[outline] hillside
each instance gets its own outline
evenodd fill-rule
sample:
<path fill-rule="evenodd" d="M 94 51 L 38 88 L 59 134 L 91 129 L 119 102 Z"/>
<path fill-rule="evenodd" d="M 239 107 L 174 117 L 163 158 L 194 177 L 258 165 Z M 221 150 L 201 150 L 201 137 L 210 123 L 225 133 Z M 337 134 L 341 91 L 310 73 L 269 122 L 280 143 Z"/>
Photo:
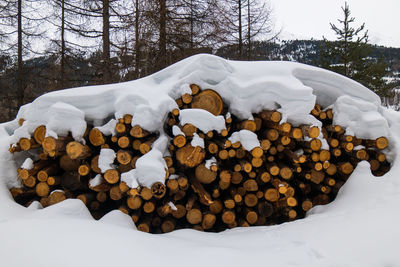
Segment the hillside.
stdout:
<path fill-rule="evenodd" d="M 96 85 L 101 83 L 101 60 L 98 53 L 95 53 L 68 58 L 67 71 L 68 77 L 63 87 L 60 83 L 58 74 L 59 62 L 59 58 L 52 56 L 45 56 L 31 59 L 26 61 L 25 66 L 25 92 L 24 103 L 32 102 L 36 98 L 44 93 L 65 88 L 90 85 Z M 281 60 L 298 62 L 313 65 L 317 65 L 322 41 L 312 40 L 295 40 L 293 41 L 283 41 L 274 43 L 266 42 L 255 42 L 252 51 L 252 60 Z M 14 118 L 17 112 L 16 105 L 15 83 L 16 73 L 13 67 L 13 60 L 7 57 L 0 56 L 0 122 L 8 121 Z M 384 60 L 389 66 L 391 75 L 386 78 L 391 81 L 398 81 L 400 72 L 400 48 L 378 47 L 371 57 L 378 58 L 382 56 Z M 235 59 L 239 56 L 236 55 L 237 46 L 226 46 L 214 51 L 210 48 L 203 48 L 198 50 L 198 52 L 214 53 L 216 55 L 229 59 Z M 131 67 L 122 66 L 115 66 L 113 81 L 117 82 L 133 80 Z M 170 51 L 171 55 L 178 60 L 184 57 L 179 51 Z M 149 62 L 146 71 L 143 75 L 148 75 L 156 71 Z M 397 106 L 398 102 L 397 97 L 392 104 Z M 133 61 L 133 59 L 126 58 L 125 61 Z"/>

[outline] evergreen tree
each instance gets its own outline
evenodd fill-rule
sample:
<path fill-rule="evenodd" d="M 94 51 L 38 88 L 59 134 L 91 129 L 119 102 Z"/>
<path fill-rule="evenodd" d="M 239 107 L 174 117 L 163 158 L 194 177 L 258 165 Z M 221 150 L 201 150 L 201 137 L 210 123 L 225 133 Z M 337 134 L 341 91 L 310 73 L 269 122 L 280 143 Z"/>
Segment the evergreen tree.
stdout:
<path fill-rule="evenodd" d="M 368 32 L 365 28 L 365 23 L 356 28 L 352 26 L 356 18 L 352 17 L 347 1 L 342 9 L 344 17 L 343 20 L 338 19 L 339 27 L 330 22 L 331 29 L 335 32 L 338 40 L 331 42 L 324 37 L 323 45 L 321 48 L 321 56 L 320 65 L 323 67 L 353 79 L 359 82 L 373 91 L 382 97 L 388 97 L 394 85 L 385 82 L 384 77 L 388 75 L 387 66 L 382 60 L 377 60 L 370 57 L 376 48 L 368 43 Z"/>

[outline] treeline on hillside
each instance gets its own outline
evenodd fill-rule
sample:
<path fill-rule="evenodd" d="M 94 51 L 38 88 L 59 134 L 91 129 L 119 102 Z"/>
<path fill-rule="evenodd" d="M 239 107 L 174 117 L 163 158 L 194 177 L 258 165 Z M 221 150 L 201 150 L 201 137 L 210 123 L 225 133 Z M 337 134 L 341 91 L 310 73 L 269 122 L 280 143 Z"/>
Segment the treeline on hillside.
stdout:
<path fill-rule="evenodd" d="M 14 116 L 17 107 L 29 101 L 37 95 L 36 90 L 49 91 L 81 85 L 104 84 L 135 79 L 148 75 L 190 55 L 206 52 L 211 53 L 216 48 L 229 44 L 236 44 L 238 49 L 238 59 L 250 58 L 251 51 L 244 49 L 245 44 L 249 44 L 260 35 L 273 39 L 273 31 L 270 17 L 271 11 L 263 0 L 152 0 L 146 1 L 130 0 L 0 0 L 0 67 L 2 99 L 2 107 L 6 105 L 10 107 L 4 120 Z"/>

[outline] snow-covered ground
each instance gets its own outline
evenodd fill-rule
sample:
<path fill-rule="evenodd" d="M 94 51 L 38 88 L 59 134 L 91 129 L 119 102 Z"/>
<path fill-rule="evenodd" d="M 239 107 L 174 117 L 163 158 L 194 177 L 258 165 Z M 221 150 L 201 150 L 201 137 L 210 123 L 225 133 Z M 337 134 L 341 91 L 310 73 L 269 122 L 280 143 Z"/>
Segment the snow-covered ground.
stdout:
<path fill-rule="evenodd" d="M 286 62 L 235 62 L 208 55 L 199 55 L 184 60 L 153 75 L 139 80 L 120 84 L 71 89 L 44 95 L 20 110 L 18 117 L 26 120 L 23 126 L 17 129 L 17 120 L 0 125 L 0 266 L 127 266 L 132 265 L 159 266 L 250 266 L 254 264 L 273 266 L 358 266 L 363 267 L 400 266 L 400 257 L 397 246 L 400 239 L 400 208 L 400 161 L 397 156 L 400 152 L 400 113 L 380 107 L 379 97 L 361 85 L 337 74 L 301 64 Z M 17 184 L 16 167 L 22 164 L 22 159 L 12 157 L 8 151 L 9 144 L 17 141 L 20 137 L 29 136 L 38 125 L 46 125 L 48 135 L 57 136 L 71 132 L 75 139 L 81 140 L 87 122 L 100 126 L 127 113 L 133 114 L 133 124 L 138 124 L 150 131 L 160 131 L 166 114 L 176 106 L 174 99 L 189 91 L 189 83 L 196 83 L 202 88 L 211 88 L 217 91 L 229 105 L 231 113 L 243 119 L 251 118 L 251 114 L 264 108 L 269 109 L 276 108 L 283 113 L 283 119 L 295 124 L 308 123 L 320 126 L 316 120 L 308 114 L 316 101 L 325 107 L 333 106 L 335 122 L 347 128 L 348 132 L 362 138 L 376 138 L 383 135 L 389 138 L 388 158 L 393 162 L 391 170 L 383 177 L 374 177 L 370 172 L 368 162 L 361 162 L 338 194 L 337 199 L 328 205 L 314 207 L 304 219 L 275 226 L 230 229 L 218 234 L 200 232 L 193 230 L 180 230 L 168 234 L 154 235 L 136 231 L 130 217 L 118 211 L 111 212 L 99 221 L 95 221 L 81 201 L 70 199 L 44 209 L 35 204 L 26 209 L 14 202 L 7 189 Z M 166 153 L 167 137 L 161 132 L 160 137 L 153 146 L 148 160 L 142 160 L 142 168 L 136 171 L 138 183 L 149 184 L 149 160 L 156 160 Z M 216 123 L 209 127 L 221 127 L 215 118 L 209 121 Z"/>

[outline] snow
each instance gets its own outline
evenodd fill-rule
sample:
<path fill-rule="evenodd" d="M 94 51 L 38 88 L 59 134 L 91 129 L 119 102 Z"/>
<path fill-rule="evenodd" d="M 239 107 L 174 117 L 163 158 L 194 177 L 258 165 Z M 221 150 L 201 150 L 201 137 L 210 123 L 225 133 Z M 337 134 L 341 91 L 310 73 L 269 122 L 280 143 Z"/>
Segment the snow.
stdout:
<path fill-rule="evenodd" d="M 129 171 L 124 173 L 121 173 L 121 181 L 126 183 L 128 187 L 133 188 L 138 188 L 139 186 L 136 175 L 136 169 L 133 169 Z"/>
<path fill-rule="evenodd" d="M 26 169 L 29 170 L 33 168 L 33 160 L 30 158 L 26 158 L 26 159 L 21 166 L 22 169 Z"/>
<path fill-rule="evenodd" d="M 233 143 L 240 142 L 242 146 L 245 150 L 250 151 L 256 147 L 260 147 L 260 143 L 256 134 L 255 133 L 248 130 L 240 130 L 240 131 L 232 133 L 232 135 L 227 139 Z"/>
<path fill-rule="evenodd" d="M 154 183 L 158 182 L 165 183 L 166 173 L 167 167 L 165 161 L 161 152 L 157 149 L 153 149 L 141 157 L 136 161 L 136 175 L 138 183 L 143 186 L 150 188 Z"/>
<path fill-rule="evenodd" d="M 222 130 L 226 129 L 224 116 L 216 116 L 209 112 L 205 110 L 201 109 L 185 109 L 180 111 L 179 119 L 182 126 L 186 124 L 191 124 L 193 125 L 204 133 L 214 130 L 220 133 Z"/>
<path fill-rule="evenodd" d="M 100 169 L 102 173 L 104 173 L 108 170 L 113 169 L 115 169 L 114 162 L 116 155 L 115 151 L 112 149 L 106 148 L 102 148 L 100 151 L 98 162 L 98 166 Z"/>
<path fill-rule="evenodd" d="M 173 135 L 176 136 L 181 135 L 185 136 L 185 135 L 182 131 L 177 125 L 173 125 L 172 130 Z"/>
<path fill-rule="evenodd" d="M 97 174 L 95 177 L 89 180 L 89 184 L 91 187 L 95 187 L 101 184 L 105 181 L 101 174 Z"/>
<path fill-rule="evenodd" d="M 317 68 L 292 62 L 235 62 L 208 55 L 197 55 L 177 63 L 151 76 L 131 82 L 71 89 L 49 93 L 22 107 L 17 118 L 25 118 L 23 126 L 18 128 L 17 120 L 0 125 L 0 261 L 2 266 L 127 266 L 133 264 L 151 266 L 239 266 L 258 265 L 310 267 L 317 266 L 359 267 L 400 266 L 398 243 L 400 236 L 398 204 L 400 200 L 400 160 L 397 156 L 400 152 L 400 113 L 380 107 L 379 97 L 358 83 L 337 74 Z M 167 113 L 178 106 L 173 99 L 184 94 L 192 82 L 203 88 L 214 88 L 229 106 L 229 112 L 240 119 L 252 119 L 252 113 L 265 109 L 277 108 L 283 115 L 283 120 L 298 124 L 319 124 L 309 113 L 316 101 L 325 108 L 333 104 L 335 122 L 346 127 L 349 133 L 354 133 L 361 138 L 375 138 L 383 135 L 389 137 L 390 147 L 385 151 L 392 162 L 391 170 L 382 177 L 374 177 L 371 173 L 367 162 L 359 163 L 335 200 L 328 205 L 315 207 L 309 211 L 306 218 L 281 225 L 232 229 L 219 233 L 205 233 L 187 229 L 161 235 L 152 235 L 137 231 L 128 217 L 119 211 L 113 211 L 98 221 L 94 220 L 81 200 L 70 199 L 43 209 L 35 202 L 27 209 L 14 202 L 8 189 L 16 185 L 17 177 L 16 168 L 22 163 L 8 153 L 9 144 L 18 141 L 20 137 L 29 137 L 37 126 L 45 125 L 49 134 L 64 135 L 69 132 L 78 140 L 82 138 L 87 121 L 97 126 L 101 126 L 128 113 L 133 115 L 132 125 L 138 124 L 147 130 L 159 132 L 159 136 L 149 152 L 137 160 L 135 171 L 120 178 L 133 184 L 136 177 L 138 185 L 150 187 L 155 181 L 164 183 L 167 168 L 164 159 L 169 139 L 162 130 Z M 220 130 L 225 128 L 224 118 L 200 112 L 180 112 L 187 123 L 194 122 L 201 131 Z M 108 156 L 98 162 L 104 163 L 104 168 L 110 168 L 113 160 Z M 101 175 L 90 182 L 96 185 Z"/>
<path fill-rule="evenodd" d="M 211 158 L 205 161 L 205 167 L 208 169 L 212 168 L 211 167 L 211 166 L 216 165 L 217 165 L 217 161 L 215 157 L 211 157 Z"/>
<path fill-rule="evenodd" d="M 171 202 L 168 202 L 168 204 L 171 208 L 173 211 L 177 211 L 177 207 Z"/>
<path fill-rule="evenodd" d="M 191 146 L 196 147 L 196 146 L 200 147 L 204 149 L 205 148 L 204 139 L 200 137 L 199 136 L 198 134 L 194 133 L 191 143 Z"/>
<path fill-rule="evenodd" d="M 113 119 L 111 119 L 111 120 L 102 126 L 98 126 L 94 128 L 96 128 L 105 135 L 108 136 L 110 135 L 115 136 L 116 134 L 115 127 L 117 123 L 117 120 Z"/>

